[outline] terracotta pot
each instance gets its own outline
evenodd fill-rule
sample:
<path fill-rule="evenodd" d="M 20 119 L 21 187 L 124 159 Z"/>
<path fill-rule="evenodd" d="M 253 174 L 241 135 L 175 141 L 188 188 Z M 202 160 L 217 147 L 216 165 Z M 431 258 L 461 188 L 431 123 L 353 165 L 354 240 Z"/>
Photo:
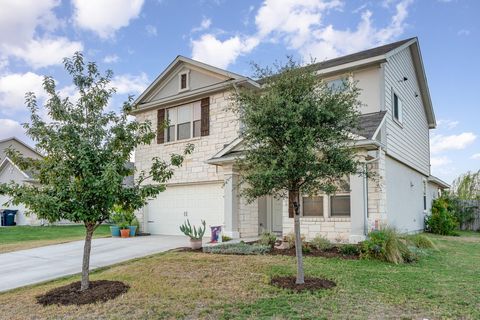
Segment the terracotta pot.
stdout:
<path fill-rule="evenodd" d="M 120 230 L 121 238 L 128 238 L 130 234 L 130 229 L 122 229 Z"/>
<path fill-rule="evenodd" d="M 201 247 L 202 249 L 202 240 L 200 239 L 201 240 L 190 239 L 190 243 L 191 249 L 196 250 L 200 249 Z"/>

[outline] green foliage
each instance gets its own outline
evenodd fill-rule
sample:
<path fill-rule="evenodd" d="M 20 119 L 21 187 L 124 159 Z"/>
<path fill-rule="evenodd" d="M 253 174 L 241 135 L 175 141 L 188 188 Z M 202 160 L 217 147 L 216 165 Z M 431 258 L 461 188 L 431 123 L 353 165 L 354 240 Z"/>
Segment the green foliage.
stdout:
<path fill-rule="evenodd" d="M 318 250 L 325 251 L 331 249 L 333 245 L 332 244 L 329 240 L 324 237 L 320 235 L 316 235 L 310 242 L 310 244 Z"/>
<path fill-rule="evenodd" d="M 239 243 L 226 244 L 222 244 L 211 246 L 203 247 L 203 252 L 207 253 L 222 254 L 248 255 L 262 255 L 268 253 L 272 248 L 268 245 L 256 244 L 252 245 L 242 242 Z"/>
<path fill-rule="evenodd" d="M 368 239 L 362 243 L 362 257 L 368 259 L 375 259 L 393 263 L 396 264 L 416 261 L 416 256 L 407 246 L 399 234 L 392 228 L 383 228 L 385 229 L 373 231 L 368 234 Z"/>
<path fill-rule="evenodd" d="M 285 64 L 274 69 L 256 67 L 257 76 L 263 79 L 263 86 L 261 90 L 244 88 L 239 88 L 233 98 L 233 107 L 241 122 L 245 125 L 242 135 L 245 148 L 245 157 L 239 160 L 242 182 L 246 183 L 242 191 L 243 195 L 252 200 L 265 195 L 285 196 L 285 190 L 301 192 L 311 194 L 320 191 L 334 192 L 338 188 L 337 182 L 347 175 L 357 173 L 359 165 L 349 142 L 351 138 L 350 133 L 357 127 L 359 103 L 357 99 L 360 92 L 354 83 L 345 81 L 345 90 L 331 90 L 325 82 L 319 80 L 315 70 L 309 66 L 303 67 L 291 59 Z"/>
<path fill-rule="evenodd" d="M 455 231 L 458 227 L 458 222 L 454 214 L 454 208 L 448 198 L 449 197 L 442 197 L 435 199 L 432 203 L 432 207 L 430 215 L 426 217 L 425 222 L 425 231 L 436 234 L 445 235 L 454 235 L 457 233 Z"/>
<path fill-rule="evenodd" d="M 262 233 L 259 243 L 262 245 L 271 246 L 269 247 L 273 248 L 277 239 L 277 236 L 274 234 L 269 232 L 265 232 L 263 233 Z"/>
<path fill-rule="evenodd" d="M 198 229 L 194 226 L 192 227 L 188 219 L 180 227 L 181 232 L 183 233 L 191 239 L 194 240 L 201 240 L 203 237 L 205 233 L 206 229 L 206 223 L 203 219 L 202 222 L 201 220 L 202 226 L 198 227 Z"/>
<path fill-rule="evenodd" d="M 147 171 L 137 172 L 138 178 L 132 187 L 124 186 L 124 178 L 134 174 L 135 169 L 126 165 L 129 161 L 132 153 L 138 146 L 151 143 L 155 136 L 150 122 L 138 122 L 129 118 L 132 107 L 132 96 L 125 102 L 120 114 L 106 110 L 110 99 L 116 91 L 110 84 L 113 74 L 110 70 L 102 75 L 94 62 L 84 62 L 82 53 L 76 53 L 73 58 L 64 60 L 65 69 L 71 76 L 79 96 L 77 102 L 68 97 L 61 97 L 55 81 L 52 77 L 44 77 L 43 86 L 48 98 L 42 111 L 37 104 L 37 97 L 32 93 L 26 94 L 26 104 L 31 113 L 30 122 L 24 126 L 29 137 L 36 143 L 36 148 L 45 156 L 40 159 L 25 158 L 19 152 L 12 149 L 7 150 L 7 155 L 22 169 L 33 173 L 38 183 L 21 185 L 13 183 L 0 185 L 0 194 L 7 194 L 12 197 L 14 204 L 22 203 L 40 218 L 52 222 L 64 219 L 76 222 L 82 222 L 91 229 L 109 219 L 115 205 L 120 205 L 124 208 L 133 211 L 144 206 L 147 200 L 165 190 L 165 183 L 173 176 L 175 168 L 181 166 L 185 155 L 191 152 L 193 148 L 190 144 L 182 155 L 172 155 L 169 162 L 156 158 L 152 159 L 152 167 Z M 48 114 L 52 121 L 45 121 L 42 114 Z"/>
<path fill-rule="evenodd" d="M 416 247 L 420 249 L 437 249 L 436 245 L 433 242 L 429 237 L 423 234 L 417 234 L 413 235 L 406 236 L 406 240 L 411 243 Z"/>
<path fill-rule="evenodd" d="M 284 241 L 288 243 L 289 248 L 295 248 L 295 234 L 293 233 L 291 233 L 284 236 Z M 301 235 L 302 248 L 304 246 L 305 242 L 305 236 L 303 235 Z"/>
<path fill-rule="evenodd" d="M 360 252 L 360 250 L 358 246 L 353 244 L 344 244 L 339 247 L 340 253 L 341 253 L 345 255 L 358 255 Z"/>
<path fill-rule="evenodd" d="M 224 235 L 222 235 L 222 242 L 227 242 L 232 240 L 232 238 L 228 236 Z"/>
<path fill-rule="evenodd" d="M 476 172 L 468 172 L 460 176 L 453 182 L 451 190 L 452 194 L 462 200 L 480 200 L 480 169 Z"/>
<path fill-rule="evenodd" d="M 125 221 L 123 221 L 119 224 L 119 228 L 122 229 L 129 229 L 130 224 Z"/>

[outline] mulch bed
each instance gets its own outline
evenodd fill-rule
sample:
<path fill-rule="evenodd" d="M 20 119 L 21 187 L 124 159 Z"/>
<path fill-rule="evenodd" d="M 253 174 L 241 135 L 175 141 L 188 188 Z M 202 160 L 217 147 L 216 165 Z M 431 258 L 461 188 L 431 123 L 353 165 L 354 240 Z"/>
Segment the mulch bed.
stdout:
<path fill-rule="evenodd" d="M 296 276 L 288 276 L 286 277 L 276 277 L 272 278 L 271 283 L 273 285 L 284 289 L 288 289 L 296 292 L 307 291 L 313 291 L 332 288 L 336 286 L 336 283 L 330 280 L 319 278 L 304 277 L 304 284 L 296 284 Z"/>
<path fill-rule="evenodd" d="M 312 247 L 309 252 L 304 252 L 303 255 L 306 256 L 322 257 L 331 258 L 340 258 L 350 260 L 356 260 L 360 258 L 359 255 L 346 255 L 340 252 L 339 248 L 335 246 L 325 251 L 318 250 Z M 283 249 L 279 249 L 275 248 L 268 254 L 275 255 L 281 255 L 294 256 L 296 255 L 295 248 Z"/>
<path fill-rule="evenodd" d="M 80 292 L 80 281 L 69 284 L 68 285 L 53 289 L 42 295 L 36 297 L 38 303 L 44 306 L 51 305 L 81 305 L 99 302 L 104 302 L 113 299 L 122 294 L 128 292 L 129 286 L 119 281 L 97 280 L 99 281 L 91 281 L 89 289 Z"/>

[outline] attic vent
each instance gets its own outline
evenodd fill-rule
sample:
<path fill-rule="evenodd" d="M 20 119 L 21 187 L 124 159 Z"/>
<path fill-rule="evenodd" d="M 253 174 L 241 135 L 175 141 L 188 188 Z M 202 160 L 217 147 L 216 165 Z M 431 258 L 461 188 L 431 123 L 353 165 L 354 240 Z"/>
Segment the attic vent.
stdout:
<path fill-rule="evenodd" d="M 188 70 L 179 74 L 179 91 L 189 90 L 189 72 Z"/>

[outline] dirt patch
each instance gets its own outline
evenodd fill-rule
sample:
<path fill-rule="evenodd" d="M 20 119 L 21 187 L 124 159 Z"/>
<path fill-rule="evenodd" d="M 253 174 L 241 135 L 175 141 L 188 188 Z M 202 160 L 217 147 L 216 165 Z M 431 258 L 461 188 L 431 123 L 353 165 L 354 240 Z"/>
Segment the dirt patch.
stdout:
<path fill-rule="evenodd" d="M 335 287 L 336 283 L 330 280 L 319 278 L 304 277 L 304 284 L 296 284 L 296 276 L 289 276 L 287 277 L 276 277 L 272 278 L 271 283 L 273 285 L 284 289 L 288 289 L 296 292 L 305 291 L 314 291 L 324 289 L 329 289 Z"/>
<path fill-rule="evenodd" d="M 129 290 L 129 286 L 119 281 L 98 280 L 100 281 L 91 281 L 89 289 L 80 292 L 80 281 L 69 284 L 68 285 L 53 289 L 42 295 L 36 296 L 37 302 L 43 306 L 52 305 L 83 305 L 98 302 L 104 302 L 113 299 Z"/>
<path fill-rule="evenodd" d="M 314 248 L 310 248 L 308 252 L 303 252 L 304 257 L 305 256 L 323 257 L 330 258 L 340 258 L 350 260 L 355 260 L 360 258 L 359 254 L 353 255 L 348 255 L 344 254 L 340 251 L 339 247 L 333 247 L 327 250 L 318 250 Z M 269 254 L 274 255 L 279 255 L 294 256 L 296 255 L 295 248 L 283 249 L 274 248 Z"/>

